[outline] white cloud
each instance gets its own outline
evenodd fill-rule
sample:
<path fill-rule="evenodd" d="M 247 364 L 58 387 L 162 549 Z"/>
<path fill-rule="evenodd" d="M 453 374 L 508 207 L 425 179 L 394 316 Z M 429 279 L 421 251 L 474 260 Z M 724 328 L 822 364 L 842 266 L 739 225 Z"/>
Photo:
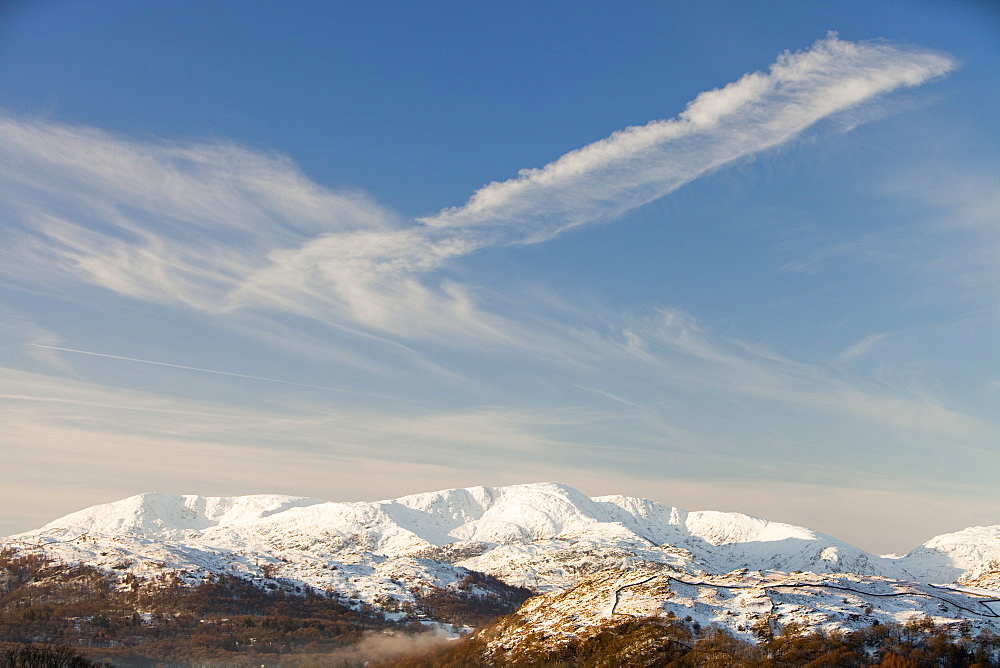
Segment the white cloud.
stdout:
<path fill-rule="evenodd" d="M 17 313 L 0 310 L 0 336 L 10 342 L 16 342 L 15 346 L 26 356 L 43 363 L 48 367 L 66 372 L 71 372 L 71 366 L 48 346 L 58 346 L 62 341 L 58 334 L 39 325 L 33 320 Z"/>
<path fill-rule="evenodd" d="M 723 88 L 700 94 L 678 118 L 626 129 L 570 153 L 540 169 L 523 170 L 517 178 L 484 186 L 463 206 L 445 210 L 409 225 L 358 194 L 333 193 L 303 177 L 287 160 L 227 144 L 168 144 L 127 140 L 96 131 L 8 119 L 0 121 L 0 163 L 8 189 L 3 207 L 18 218 L 21 228 L 6 232 L 3 257 L 5 271 L 24 279 L 49 285 L 54 275 L 103 287 L 134 298 L 210 311 L 265 309 L 290 312 L 336 326 L 354 327 L 410 339 L 426 338 L 480 345 L 512 341 L 511 324 L 479 307 L 472 291 L 434 274 L 451 260 L 488 246 L 540 242 L 576 225 L 608 219 L 664 195 L 713 169 L 784 143 L 819 121 L 897 88 L 919 84 L 954 69 L 955 61 L 941 54 L 874 43 L 851 43 L 829 36 L 804 52 L 782 54 L 767 73 L 754 72 Z"/>
<path fill-rule="evenodd" d="M 878 333 L 866 337 L 860 341 L 848 347 L 842 351 L 836 356 L 835 361 L 840 362 L 847 362 L 869 355 L 872 351 L 885 344 L 888 337 L 887 333 Z"/>
<path fill-rule="evenodd" d="M 320 234 L 356 229 L 380 229 L 399 224 L 393 215 L 358 194 L 331 192 L 302 177 L 287 159 L 260 154 L 231 144 L 175 144 L 129 140 L 94 130 L 0 117 L 0 170 L 6 183 L 2 207 L 18 225 L 4 229 L 4 272 L 45 285 L 55 278 L 85 282 L 140 299 L 213 311 L 227 307 L 227 294 L 240 286 L 249 274 L 267 264 L 267 254 L 277 248 L 297 245 Z"/>
<path fill-rule="evenodd" d="M 541 241 L 575 225 L 606 219 L 660 197 L 711 170 L 738 159 L 784 143 L 818 121 L 890 91 L 907 86 L 914 86 L 953 70 L 956 62 L 946 55 L 873 43 L 844 42 L 832 35 L 803 52 L 782 54 L 767 73 L 751 73 L 721 89 L 701 93 L 676 120 L 657 120 L 646 125 L 631 127 L 570 153 L 540 169 L 523 170 L 517 179 L 489 184 L 477 192 L 464 206 L 446 210 L 422 220 L 430 226 L 457 228 L 492 226 L 505 228 L 505 243 Z"/>
<path fill-rule="evenodd" d="M 620 131 L 607 138 L 571 152 L 543 168 L 522 170 L 518 178 L 486 185 L 465 204 L 419 220 L 420 225 L 402 230 L 339 233 L 272 256 L 273 265 L 253 278 L 244 291 L 286 301 L 318 284 L 338 295 L 353 317 L 378 329 L 411 335 L 430 334 L 419 313 L 450 312 L 449 323 L 475 335 L 501 335 L 502 322 L 484 323 L 485 313 L 438 292 L 411 278 L 439 269 L 449 260 L 489 246 L 542 242 L 574 226 L 608 219 L 667 194 L 713 169 L 784 143 L 819 121 L 900 87 L 917 85 L 954 69 L 955 61 L 941 54 L 897 48 L 883 44 L 843 42 L 832 35 L 805 52 L 783 54 L 767 73 L 751 73 L 724 88 L 700 94 L 677 119 L 655 121 Z"/>

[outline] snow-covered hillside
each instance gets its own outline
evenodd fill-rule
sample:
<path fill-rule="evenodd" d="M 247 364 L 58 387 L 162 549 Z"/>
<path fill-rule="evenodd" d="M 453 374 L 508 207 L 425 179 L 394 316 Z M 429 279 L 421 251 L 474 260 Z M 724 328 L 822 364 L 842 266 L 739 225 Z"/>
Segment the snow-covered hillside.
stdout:
<path fill-rule="evenodd" d="M 552 592 L 530 599 L 515 613 L 482 634 L 489 653 L 495 656 L 549 652 L 627 620 L 674 619 L 702 627 L 719 626 L 737 638 L 753 643 L 794 626 L 825 631 L 852 631 L 880 624 L 928 619 L 938 625 L 959 627 L 974 636 L 985 629 L 995 634 L 1000 628 L 1000 601 L 986 596 L 876 576 L 830 574 L 736 571 L 730 574 L 695 577 L 683 574 L 641 569 L 637 570 L 609 570 L 583 579 L 569 590 Z"/>
<path fill-rule="evenodd" d="M 941 582 L 959 581 L 965 584 L 1000 589 L 1000 525 L 984 527 L 971 527 L 964 530 L 935 537 L 895 561 L 914 577 L 922 581 Z"/>
<path fill-rule="evenodd" d="M 541 483 L 496 488 L 480 487 L 440 491 L 375 502 L 333 503 L 316 499 L 269 495 L 220 498 L 150 493 L 82 510 L 54 521 L 37 530 L 4 539 L 3 545 L 23 550 L 40 550 L 57 561 L 83 563 L 148 579 L 170 570 L 193 584 L 214 573 L 228 573 L 266 585 L 334 592 L 342 597 L 383 607 L 413 600 L 414 591 L 456 586 L 473 569 L 540 592 L 563 589 L 584 577 L 611 568 L 666 570 L 695 576 L 724 574 L 735 570 L 826 573 L 945 583 L 961 579 L 981 587 L 998 584 L 989 577 L 1000 556 L 1000 527 L 972 529 L 936 538 L 901 559 L 881 558 L 812 530 L 733 513 L 711 511 L 689 512 L 647 500 L 623 496 L 589 497 L 565 485 Z"/>

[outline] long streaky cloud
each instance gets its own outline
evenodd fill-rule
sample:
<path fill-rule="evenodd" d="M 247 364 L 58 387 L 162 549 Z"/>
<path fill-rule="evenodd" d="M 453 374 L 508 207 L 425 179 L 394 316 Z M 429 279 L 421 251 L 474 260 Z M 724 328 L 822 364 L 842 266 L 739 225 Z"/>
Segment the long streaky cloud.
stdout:
<path fill-rule="evenodd" d="M 139 143 L 96 131 L 0 118 L 0 173 L 9 194 L 0 200 L 0 213 L 18 221 L 0 242 L 3 271 L 35 283 L 83 282 L 147 301 L 217 313 L 252 309 L 298 315 L 338 328 L 468 345 L 493 345 L 517 340 L 517 325 L 481 307 L 465 285 L 432 275 L 454 259 L 491 246 L 538 243 L 579 225 L 605 221 L 669 193 L 711 171 L 786 143 L 822 120 L 900 88 L 916 86 L 955 69 L 957 61 L 942 53 L 881 43 L 842 41 L 832 34 L 805 51 L 782 54 L 767 72 L 753 72 L 722 88 L 699 94 L 678 117 L 628 128 L 569 153 L 539 169 L 523 170 L 517 178 L 485 185 L 464 204 L 409 223 L 356 194 L 334 193 L 306 179 L 289 161 L 224 144 L 186 145 Z"/>
<path fill-rule="evenodd" d="M 484 186 L 464 204 L 418 220 L 418 225 L 403 229 L 343 232 L 308 242 L 300 248 L 272 256 L 273 265 L 250 280 L 249 284 L 287 304 L 319 280 L 348 298 L 368 306 L 368 313 L 386 312 L 390 303 L 405 309 L 413 302 L 397 291 L 409 276 L 426 274 L 454 259 L 485 247 L 542 242 L 581 224 L 605 221 L 665 195 L 715 169 L 786 143 L 822 120 L 900 88 L 916 86 L 955 69 L 957 62 L 945 54 L 884 44 L 842 41 L 832 34 L 806 51 L 782 54 L 766 73 L 753 72 L 722 88 L 699 94 L 677 118 L 628 128 L 565 155 L 542 168 L 522 170 L 517 178 Z M 391 281 L 397 288 L 386 290 L 382 282 Z"/>
<path fill-rule="evenodd" d="M 499 239 L 528 242 L 543 240 L 561 231 L 580 224 L 607 219 L 669 193 L 709 171 L 739 159 L 782 144 L 823 119 L 898 88 L 915 86 L 955 69 L 956 61 L 945 54 L 875 43 L 841 41 L 833 33 L 807 51 L 782 54 L 767 72 L 753 72 L 722 88 L 700 93 L 676 119 L 653 121 L 645 125 L 630 127 L 565 155 L 542 168 L 523 170 L 516 179 L 491 183 L 481 189 L 464 205 L 421 220 L 429 226 L 455 228 L 498 226 L 507 230 Z"/>
<path fill-rule="evenodd" d="M 355 391 L 270 378 L 183 365 L 96 352 L 70 348 L 39 344 L 30 344 L 33 346 L 46 349 L 73 353 L 144 364 L 226 376 L 321 390 L 410 403 L 425 404 L 422 402 L 385 395 Z"/>

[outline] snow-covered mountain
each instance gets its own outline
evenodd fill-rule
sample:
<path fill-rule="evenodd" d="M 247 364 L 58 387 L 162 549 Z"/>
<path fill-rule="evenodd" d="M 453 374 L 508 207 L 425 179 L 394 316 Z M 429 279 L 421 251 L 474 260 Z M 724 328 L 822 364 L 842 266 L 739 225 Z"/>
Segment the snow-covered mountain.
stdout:
<path fill-rule="evenodd" d="M 457 587 L 473 570 L 540 592 L 565 589 L 587 576 L 611 569 L 646 569 L 700 577 L 736 571 L 833 574 L 996 587 L 1000 548 L 1000 526 L 972 529 L 936 538 L 902 558 L 882 558 L 812 530 L 734 513 L 710 511 L 689 512 L 643 499 L 622 496 L 590 497 L 562 484 L 540 483 L 497 488 L 481 487 L 440 491 L 375 502 L 334 503 L 311 498 L 265 495 L 220 498 L 156 493 L 145 494 L 73 513 L 32 531 L 2 540 L 5 547 L 40 552 L 57 561 L 86 564 L 147 579 L 169 571 L 194 584 L 213 574 L 227 573 L 267 586 L 335 592 L 342 598 L 388 610 L 414 600 L 415 592 Z"/>

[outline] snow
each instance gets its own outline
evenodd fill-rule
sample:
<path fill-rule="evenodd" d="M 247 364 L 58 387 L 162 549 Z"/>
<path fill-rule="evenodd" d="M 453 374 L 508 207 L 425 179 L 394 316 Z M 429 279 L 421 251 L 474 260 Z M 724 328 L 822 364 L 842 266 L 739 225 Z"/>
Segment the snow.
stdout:
<path fill-rule="evenodd" d="M 726 574 L 694 577 L 682 572 L 639 570 L 629 571 L 607 570 L 579 581 L 571 590 L 549 593 L 529 600 L 518 612 L 515 624 L 503 625 L 501 634 L 489 638 L 490 647 L 501 653 L 507 648 L 542 643 L 551 649 L 622 619 L 675 617 L 705 627 L 717 625 L 748 642 L 757 642 L 763 634 L 795 624 L 828 632 L 857 630 L 876 623 L 900 622 L 927 617 L 937 624 L 952 625 L 966 624 L 974 634 L 986 628 L 996 633 L 1000 626 L 989 599 L 975 593 L 936 589 L 931 586 L 881 577 L 846 574 L 829 574 L 738 571 Z"/>
<path fill-rule="evenodd" d="M 374 604 L 388 596 L 398 601 L 413 601 L 413 588 L 454 587 L 472 570 L 491 574 L 509 583 L 541 591 L 562 590 L 595 573 L 623 567 L 720 575 L 737 570 L 792 573 L 796 571 L 913 580 L 925 583 L 960 583 L 989 590 L 1000 588 L 1000 526 L 972 528 L 937 537 L 903 557 L 878 557 L 831 537 L 804 528 L 735 513 L 684 510 L 640 498 L 621 496 L 588 497 L 565 484 L 537 484 L 445 490 L 374 502 L 329 502 L 311 498 L 274 495 L 223 497 L 149 493 L 75 512 L 36 530 L 4 539 L 4 546 L 42 550 L 52 559 L 88 564 L 148 578 L 170 570 L 195 583 L 212 573 L 228 573 L 263 583 L 280 581 L 283 586 L 339 592 L 343 597 Z"/>
<path fill-rule="evenodd" d="M 935 537 L 902 557 L 891 559 L 915 578 L 928 582 L 979 581 L 992 582 L 995 587 L 1000 585 L 1000 525 L 980 527 L 972 527 L 959 531 Z"/>
<path fill-rule="evenodd" d="M 257 520 L 298 507 L 324 503 L 320 500 L 278 495 L 260 495 L 236 497 L 211 497 L 158 493 L 146 493 L 108 504 L 100 505 L 76 512 L 45 525 L 38 532 L 67 536 L 83 533 L 106 534 L 126 533 L 143 535 L 151 538 L 171 536 L 218 526 L 236 525 Z"/>

